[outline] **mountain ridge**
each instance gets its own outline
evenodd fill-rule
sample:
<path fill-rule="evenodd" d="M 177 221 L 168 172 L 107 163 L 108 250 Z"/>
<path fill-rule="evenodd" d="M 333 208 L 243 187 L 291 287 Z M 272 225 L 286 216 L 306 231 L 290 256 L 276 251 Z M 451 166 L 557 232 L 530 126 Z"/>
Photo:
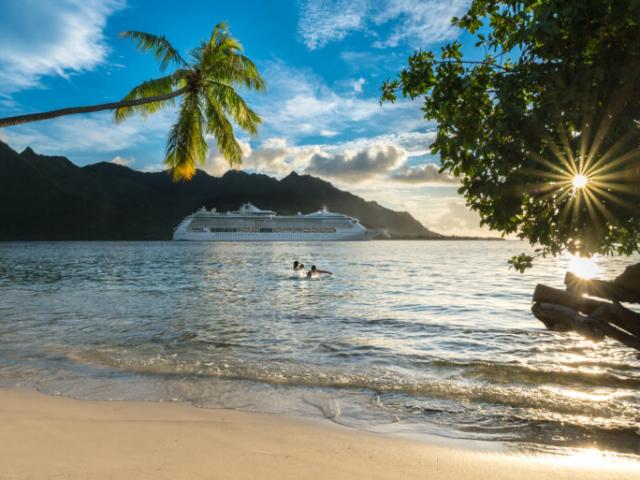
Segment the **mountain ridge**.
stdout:
<path fill-rule="evenodd" d="M 0 240 L 165 240 L 171 238 L 173 229 L 185 216 L 203 206 L 221 211 L 237 209 L 242 203 L 250 202 L 263 209 L 271 209 L 281 214 L 308 213 L 326 205 L 330 210 L 356 217 L 368 228 L 385 230 L 390 238 L 430 239 L 443 237 L 424 226 L 407 212 L 397 212 L 337 188 L 329 182 L 310 175 L 301 175 L 294 172 L 279 180 L 264 174 L 230 170 L 221 177 L 214 177 L 199 169 L 191 182 L 173 183 L 166 172 L 143 172 L 108 162 L 101 162 L 81 167 L 76 165 L 66 157 L 41 155 L 29 147 L 18 153 L 5 143 L 0 142 L 0 216 Z"/>

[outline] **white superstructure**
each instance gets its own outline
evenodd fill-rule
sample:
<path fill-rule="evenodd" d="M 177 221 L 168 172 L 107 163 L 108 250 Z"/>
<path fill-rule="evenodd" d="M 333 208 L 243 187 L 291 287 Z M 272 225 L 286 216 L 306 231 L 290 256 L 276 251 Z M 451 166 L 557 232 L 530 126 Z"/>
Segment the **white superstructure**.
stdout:
<path fill-rule="evenodd" d="M 354 218 L 342 214 L 330 212 L 324 208 L 316 213 L 278 216 L 275 212 L 258 208 L 247 202 L 238 211 L 222 213 L 202 208 L 196 212 L 184 218 L 174 231 L 173 240 L 240 241 L 317 241 L 362 240 L 370 239 L 374 236 Z"/>

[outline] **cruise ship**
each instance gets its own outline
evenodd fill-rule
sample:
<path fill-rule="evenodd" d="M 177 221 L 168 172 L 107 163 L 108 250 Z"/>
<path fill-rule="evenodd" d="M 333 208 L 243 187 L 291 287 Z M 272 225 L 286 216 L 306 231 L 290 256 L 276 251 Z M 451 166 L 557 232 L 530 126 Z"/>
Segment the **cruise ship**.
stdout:
<path fill-rule="evenodd" d="M 330 241 L 367 240 L 373 238 L 374 234 L 361 225 L 357 219 L 342 214 L 329 212 L 326 208 L 314 213 L 281 216 L 270 210 L 262 210 L 247 202 L 237 211 L 223 213 L 203 208 L 188 216 L 174 229 L 173 240 L 210 241 Z"/>

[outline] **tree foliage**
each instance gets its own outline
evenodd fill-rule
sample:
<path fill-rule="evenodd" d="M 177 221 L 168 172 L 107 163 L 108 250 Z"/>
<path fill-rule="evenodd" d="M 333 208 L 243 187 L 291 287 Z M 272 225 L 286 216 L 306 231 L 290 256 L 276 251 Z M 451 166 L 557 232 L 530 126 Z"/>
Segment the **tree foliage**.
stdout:
<path fill-rule="evenodd" d="M 163 71 L 172 63 L 178 68 L 170 75 L 147 81 L 132 89 L 123 101 L 166 95 L 181 91 L 181 98 L 177 122 L 172 126 L 167 143 L 165 163 L 170 169 L 174 180 L 188 180 L 195 174 L 197 166 L 205 162 L 208 150 L 205 135 L 210 134 L 215 138 L 218 149 L 232 166 L 238 166 L 242 159 L 242 151 L 235 137 L 232 122 L 249 133 L 256 134 L 258 126 L 261 122 L 260 116 L 248 106 L 236 90 L 237 86 L 249 89 L 264 90 L 264 82 L 253 62 L 242 54 L 242 45 L 229 34 L 225 24 L 216 25 L 209 40 L 203 42 L 190 53 L 191 61 L 186 61 L 165 37 L 134 31 L 123 32 L 122 36 L 134 40 L 139 50 L 154 53 Z M 174 97 L 165 100 L 118 108 L 114 113 L 115 121 L 122 121 L 136 114 L 146 116 L 174 103 Z"/>
<path fill-rule="evenodd" d="M 395 78 L 382 86 L 382 101 L 395 101 L 398 94 L 411 98 L 424 97 L 424 118 L 437 121 L 437 135 L 431 149 L 441 157 L 442 169 L 459 178 L 466 203 L 480 215 L 482 224 L 505 234 L 515 235 L 538 246 L 538 255 L 557 254 L 565 250 L 581 254 L 630 254 L 640 249 L 640 0 L 473 0 L 468 13 L 453 23 L 476 37 L 480 58 L 464 59 L 459 41 L 444 46 L 438 55 L 430 51 L 418 51 L 408 59 L 408 66 Z M 510 263 L 521 271 L 531 265 L 532 257 L 525 254 L 512 258 Z"/>

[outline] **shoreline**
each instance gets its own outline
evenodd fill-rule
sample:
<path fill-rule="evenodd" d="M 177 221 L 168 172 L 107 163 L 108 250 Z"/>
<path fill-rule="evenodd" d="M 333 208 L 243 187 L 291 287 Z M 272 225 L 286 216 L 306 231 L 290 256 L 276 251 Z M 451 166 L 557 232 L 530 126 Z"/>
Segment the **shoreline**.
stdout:
<path fill-rule="evenodd" d="M 117 401 L 89 401 L 42 394 L 33 390 L 0 388 L 0 442 L 4 445 L 0 457 L 0 478 L 18 479 L 62 477 L 70 479 L 152 478 L 299 479 L 403 478 L 456 479 L 490 478 L 495 479 L 564 479 L 589 480 L 637 478 L 640 462 L 612 460 L 590 450 L 573 456 L 538 455 L 473 449 L 358 431 L 323 420 L 218 409 L 202 409 L 187 404 Z"/>

